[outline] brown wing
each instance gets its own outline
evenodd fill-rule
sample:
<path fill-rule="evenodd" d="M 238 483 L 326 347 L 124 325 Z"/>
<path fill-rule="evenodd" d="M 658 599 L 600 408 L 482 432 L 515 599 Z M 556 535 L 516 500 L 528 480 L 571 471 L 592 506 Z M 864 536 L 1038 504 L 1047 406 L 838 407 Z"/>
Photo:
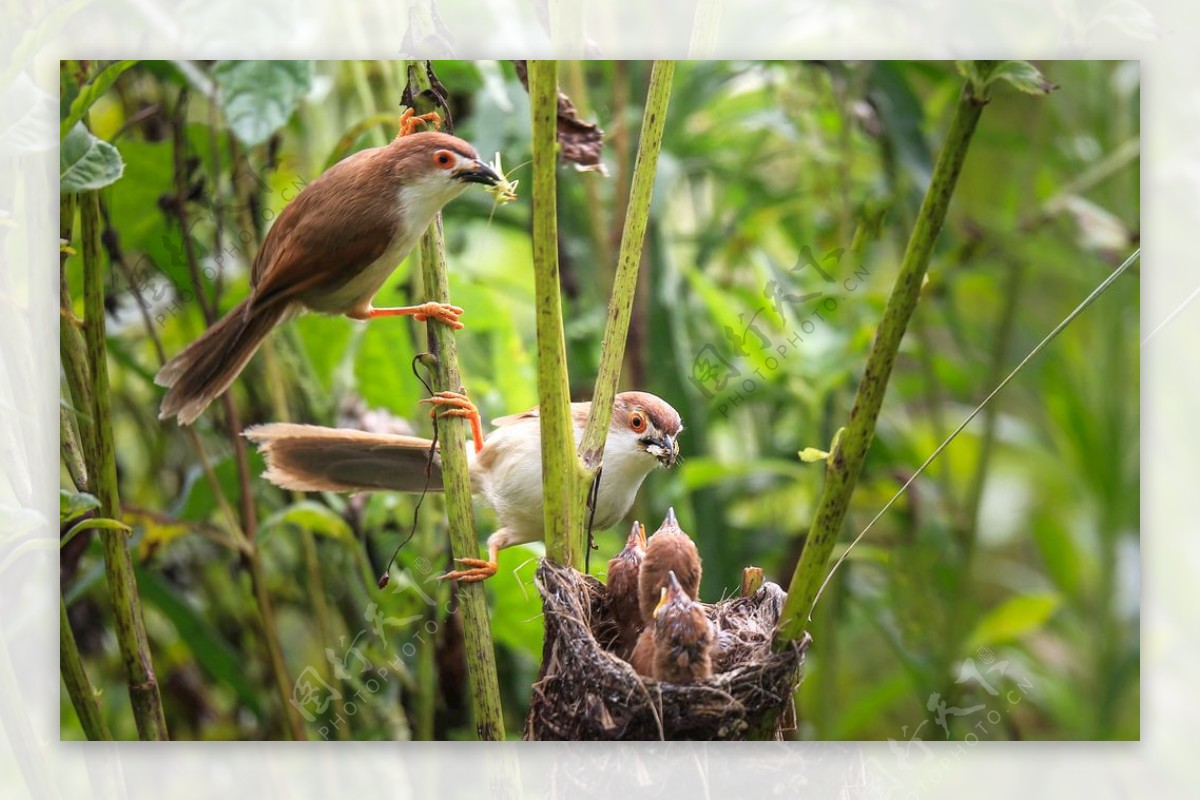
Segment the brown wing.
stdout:
<path fill-rule="evenodd" d="M 398 207 L 390 201 L 395 189 L 386 187 L 385 147 L 358 152 L 336 164 L 303 189 L 286 207 L 269 231 L 252 267 L 251 282 L 255 290 L 255 304 L 294 298 L 316 288 L 333 291 L 381 257 L 394 237 L 398 220 Z M 381 208 L 384 213 L 362 214 L 363 207 Z"/>

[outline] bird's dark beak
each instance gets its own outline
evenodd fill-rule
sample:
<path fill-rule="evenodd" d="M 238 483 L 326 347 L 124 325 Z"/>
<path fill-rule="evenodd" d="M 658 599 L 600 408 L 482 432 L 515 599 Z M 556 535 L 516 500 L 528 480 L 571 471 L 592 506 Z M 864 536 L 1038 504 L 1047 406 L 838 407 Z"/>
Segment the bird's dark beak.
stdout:
<path fill-rule="evenodd" d="M 463 168 L 456 172 L 454 177 L 461 181 L 482 184 L 489 186 L 496 185 L 501 181 L 501 177 L 493 168 L 475 158 L 471 166 Z"/>
<path fill-rule="evenodd" d="M 662 465 L 668 468 L 672 467 L 676 463 L 679 452 L 679 444 L 669 435 L 664 435 L 658 442 L 663 451 L 659 456 L 659 460 Z"/>

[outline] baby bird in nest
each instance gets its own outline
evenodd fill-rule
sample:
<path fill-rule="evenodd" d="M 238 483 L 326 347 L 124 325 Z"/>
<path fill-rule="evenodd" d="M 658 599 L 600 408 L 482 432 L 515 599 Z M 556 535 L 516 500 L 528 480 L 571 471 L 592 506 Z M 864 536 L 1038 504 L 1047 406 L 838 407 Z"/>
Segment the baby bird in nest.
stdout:
<path fill-rule="evenodd" d="M 687 534 L 680 528 L 673 509 L 669 507 L 667 515 L 661 526 L 648 541 L 639 576 L 639 604 L 643 621 L 648 625 L 653 621 L 661 590 L 667 585 L 667 573 L 673 570 L 683 590 L 689 598 L 697 598 L 702 575 L 701 560 L 697 547 Z"/>
<path fill-rule="evenodd" d="M 653 623 L 643 631 L 631 657 L 631 663 L 638 672 L 663 682 L 686 683 L 712 676 L 712 654 L 715 638 L 713 628 L 700 605 L 691 599 L 681 585 L 674 571 L 668 571 L 666 584 L 660 592 L 660 599 L 653 613 Z"/>
<path fill-rule="evenodd" d="M 635 520 L 623 550 L 608 562 L 607 588 L 611 601 L 613 618 L 617 625 L 618 631 L 612 651 L 622 658 L 628 658 L 643 627 L 643 619 L 640 611 L 639 590 L 639 571 L 646 552 L 646 535 L 644 526 Z"/>

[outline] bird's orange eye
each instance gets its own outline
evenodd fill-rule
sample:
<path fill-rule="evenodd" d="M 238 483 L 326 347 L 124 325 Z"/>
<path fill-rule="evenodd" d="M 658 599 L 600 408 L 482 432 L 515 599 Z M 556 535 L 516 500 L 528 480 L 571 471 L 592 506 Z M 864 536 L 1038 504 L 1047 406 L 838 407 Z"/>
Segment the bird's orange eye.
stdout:
<path fill-rule="evenodd" d="M 646 428 L 646 418 L 639 412 L 635 412 L 631 414 L 629 422 L 632 430 L 636 433 L 642 433 Z"/>
<path fill-rule="evenodd" d="M 455 161 L 452 153 L 447 150 L 437 150 L 434 154 L 433 158 L 436 165 L 443 168 L 449 168 Z"/>

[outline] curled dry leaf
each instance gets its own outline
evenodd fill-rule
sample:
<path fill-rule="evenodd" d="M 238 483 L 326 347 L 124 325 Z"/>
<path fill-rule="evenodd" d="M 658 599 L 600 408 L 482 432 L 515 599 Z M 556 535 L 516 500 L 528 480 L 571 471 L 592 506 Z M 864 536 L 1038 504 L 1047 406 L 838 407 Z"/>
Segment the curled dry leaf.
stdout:
<path fill-rule="evenodd" d="M 573 103 L 567 95 L 559 90 L 557 96 L 557 139 L 561 148 L 560 152 L 563 159 L 574 164 L 580 171 L 597 171 L 606 176 L 607 172 L 601 160 L 603 144 L 603 131 L 595 124 L 581 119 Z M 519 78 L 528 91 L 527 66 L 525 60 L 515 60 L 514 64 Z"/>

